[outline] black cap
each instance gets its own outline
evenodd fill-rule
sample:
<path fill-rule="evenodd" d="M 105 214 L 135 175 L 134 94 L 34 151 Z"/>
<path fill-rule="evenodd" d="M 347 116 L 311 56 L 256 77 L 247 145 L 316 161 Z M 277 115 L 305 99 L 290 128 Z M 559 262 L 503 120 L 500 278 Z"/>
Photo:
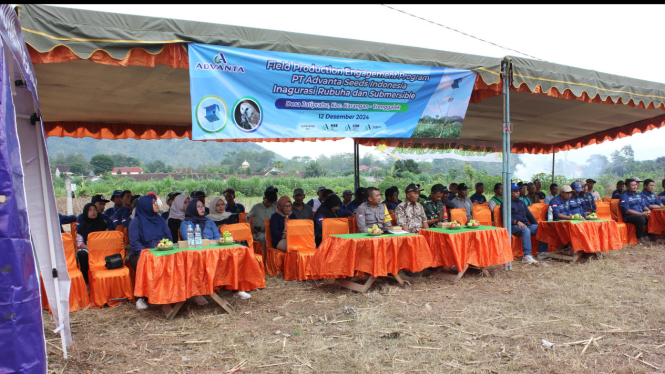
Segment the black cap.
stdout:
<path fill-rule="evenodd" d="M 190 193 L 190 198 L 192 198 L 196 197 L 196 195 L 198 191 L 195 190 Z"/>
<path fill-rule="evenodd" d="M 91 199 L 91 203 L 102 202 L 107 203 L 111 200 L 107 200 L 102 196 L 104 195 L 94 195 Z"/>
<path fill-rule="evenodd" d="M 457 185 L 457 189 L 458 191 L 463 190 L 468 190 L 468 188 L 466 184 L 465 183 L 461 183 Z"/>
<path fill-rule="evenodd" d="M 586 179 L 586 183 L 597 183 L 594 179 L 588 178 L 590 179 Z"/>
<path fill-rule="evenodd" d="M 112 194 L 111 199 L 115 197 L 119 197 L 122 196 L 122 191 L 120 190 L 114 190 Z"/>
<path fill-rule="evenodd" d="M 138 195 L 133 195 L 130 200 L 130 203 L 132 203 L 137 199 L 141 197 L 143 195 L 136 194 Z"/>
<path fill-rule="evenodd" d="M 167 195 L 167 201 L 173 200 L 176 196 L 180 195 L 182 193 L 176 192 L 172 192 Z"/>
<path fill-rule="evenodd" d="M 405 192 L 407 194 L 411 192 L 419 192 L 423 190 L 420 186 L 419 184 L 410 184 L 406 187 Z"/>
<path fill-rule="evenodd" d="M 199 198 L 205 198 L 206 196 L 205 192 L 203 191 L 193 191 L 191 195 L 190 193 L 190 197 Z"/>

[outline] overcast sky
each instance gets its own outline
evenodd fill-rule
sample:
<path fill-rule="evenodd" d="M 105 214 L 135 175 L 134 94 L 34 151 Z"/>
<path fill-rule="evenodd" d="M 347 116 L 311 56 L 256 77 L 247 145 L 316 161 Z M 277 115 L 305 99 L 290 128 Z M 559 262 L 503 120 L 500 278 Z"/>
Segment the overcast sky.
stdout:
<path fill-rule="evenodd" d="M 665 54 L 657 42 L 662 36 L 662 16 L 665 12 L 665 6 L 645 5 L 565 5 L 561 6 L 515 5 L 399 5 L 394 7 L 500 45 L 547 61 L 657 82 L 665 83 L 665 71 L 662 67 Z M 170 5 L 70 5 L 74 8 L 225 24 L 365 40 L 496 57 L 520 54 L 514 51 L 509 51 L 379 5 Z M 568 152 L 567 159 L 582 163 L 592 154 L 598 153 L 607 155 L 627 144 L 632 144 L 637 159 L 652 159 L 665 154 L 665 128 Z M 285 157 L 352 152 L 352 139 L 333 142 L 259 143 Z M 551 169 L 551 156 L 530 156 L 522 156 L 528 165 L 516 171 L 519 178 L 528 178 L 534 172 L 541 172 L 546 167 Z M 363 152 L 375 152 L 370 148 L 361 147 Z M 556 159 L 564 157 L 560 152 Z"/>

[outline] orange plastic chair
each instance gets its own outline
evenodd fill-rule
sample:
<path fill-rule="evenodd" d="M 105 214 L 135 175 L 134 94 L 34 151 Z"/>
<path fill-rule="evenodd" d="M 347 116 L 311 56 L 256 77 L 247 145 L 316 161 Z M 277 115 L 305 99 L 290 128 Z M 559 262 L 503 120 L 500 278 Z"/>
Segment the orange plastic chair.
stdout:
<path fill-rule="evenodd" d="M 514 258 L 519 258 L 523 257 L 523 247 L 521 238 L 511 234 L 511 247 Z M 493 216 L 494 214 L 495 227 L 504 227 L 501 214 L 500 206 L 498 205 L 494 207 Z M 532 237 L 532 255 L 537 255 L 538 247 L 538 243 L 535 239 L 535 237 Z"/>
<path fill-rule="evenodd" d="M 616 221 L 619 230 L 619 234 L 621 238 L 623 245 L 636 245 L 638 242 L 636 236 L 635 226 L 624 222 L 620 209 L 619 205 L 620 199 L 612 199 L 610 203 L 610 209 L 611 217 Z"/>
<path fill-rule="evenodd" d="M 287 239 L 287 250 L 284 263 L 284 279 L 301 281 L 306 280 L 313 279 L 311 272 L 307 269 L 309 262 L 316 251 L 314 229 L 314 224 L 312 220 L 290 220 L 286 222 Z"/>
<path fill-rule="evenodd" d="M 612 218 L 610 208 L 610 203 L 609 201 L 607 202 L 596 202 L 596 208 L 597 206 L 596 212 L 600 220 L 612 220 Z"/>
<path fill-rule="evenodd" d="M 537 222 L 539 223 L 546 220 L 546 216 L 547 206 L 543 203 L 536 203 L 528 207 L 528 208 L 533 215 Z M 543 216 L 543 210 L 545 210 L 545 214 Z"/>
<path fill-rule="evenodd" d="M 70 224 L 70 228 L 71 236 L 72 238 L 75 251 L 78 251 L 77 236 L 77 232 L 76 228 L 77 226 L 77 222 L 74 222 Z"/>
<path fill-rule="evenodd" d="M 346 218 L 325 218 L 322 222 L 322 240 L 326 239 L 329 235 L 333 235 L 348 234 L 349 230 L 348 219 Z"/>
<path fill-rule="evenodd" d="M 284 269 L 285 253 L 273 247 L 272 242 L 272 238 L 270 230 L 270 220 L 266 220 L 265 223 L 266 230 L 265 231 L 266 244 L 265 269 L 266 273 L 271 276 L 276 277 L 284 274 Z"/>
<path fill-rule="evenodd" d="M 457 208 L 455 209 L 451 209 L 450 212 L 450 222 L 455 221 L 456 221 L 464 226 L 467 222 L 466 210 L 461 208 Z"/>
<path fill-rule="evenodd" d="M 479 221 L 481 225 L 492 226 L 492 213 L 489 209 L 487 204 L 473 204 L 472 215 L 473 219 Z"/>
<path fill-rule="evenodd" d="M 610 203 L 612 199 L 611 197 L 603 197 L 602 200 L 602 202 Z"/>
<path fill-rule="evenodd" d="M 239 216 L 239 223 L 242 223 L 247 222 L 247 217 L 248 213 L 240 213 Z"/>
<path fill-rule="evenodd" d="M 396 215 L 397 214 L 393 214 L 392 216 L 391 214 L 391 225 L 393 226 L 397 226 Z"/>
<path fill-rule="evenodd" d="M 74 246 L 74 242 L 69 233 L 62 233 L 62 239 L 66 260 L 68 273 L 71 280 L 69 302 L 69 312 L 75 312 L 80 309 L 84 309 L 90 307 L 90 301 L 87 289 L 83 275 L 77 266 L 76 253 Z M 51 312 L 47 297 L 43 283 L 41 279 L 42 302 L 43 308 L 48 310 Z"/>
<path fill-rule="evenodd" d="M 123 301 L 133 301 L 133 287 L 129 270 L 126 266 L 116 269 L 110 270 L 105 267 L 105 257 L 115 254 L 124 254 L 124 247 L 122 233 L 115 231 L 107 231 L 103 232 L 95 232 L 88 235 L 89 270 L 90 299 L 94 306 L 100 308 L 107 304 L 110 306 L 116 305 Z"/>
<path fill-rule="evenodd" d="M 261 268 L 265 276 L 265 272 L 263 258 L 263 245 L 259 242 L 254 242 L 251 231 L 250 224 L 246 222 L 242 223 L 242 222 L 237 224 L 223 225 L 219 227 L 220 234 L 223 234 L 224 230 L 230 232 L 233 237 L 234 241 L 247 241 L 248 247 L 252 249 L 255 256 L 259 262 Z M 259 253 L 256 253 L 258 249 Z"/>
<path fill-rule="evenodd" d="M 349 233 L 356 233 L 358 232 L 357 223 L 356 219 L 354 215 L 351 215 L 347 217 L 349 229 Z"/>

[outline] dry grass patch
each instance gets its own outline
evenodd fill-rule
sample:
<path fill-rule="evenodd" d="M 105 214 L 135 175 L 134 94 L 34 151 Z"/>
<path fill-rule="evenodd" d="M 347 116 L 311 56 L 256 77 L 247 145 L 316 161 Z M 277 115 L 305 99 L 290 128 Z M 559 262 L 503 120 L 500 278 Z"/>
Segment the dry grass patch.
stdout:
<path fill-rule="evenodd" d="M 549 268 L 515 263 L 512 272 L 498 272 L 488 278 L 473 272 L 454 285 L 434 275 L 411 278 L 411 288 L 404 289 L 389 281 L 377 281 L 367 294 L 358 294 L 340 288 L 330 281 L 296 283 L 268 277 L 266 289 L 253 292 L 249 301 L 232 299 L 230 292 L 222 295 L 237 309 L 235 314 L 227 315 L 213 302 L 201 307 L 192 302 L 187 303 L 173 321 L 165 321 L 159 307 L 152 307 L 146 312 L 138 312 L 134 305 L 126 303 L 114 308 L 92 309 L 71 314 L 74 346 L 69 349 L 70 359 L 65 361 L 57 349 L 48 344 L 50 372 L 84 373 L 89 372 L 120 373 L 176 373 L 219 372 L 272 373 L 432 373 L 455 372 L 490 373 L 647 373 L 665 371 L 665 246 L 630 247 L 587 262 L 573 265 L 550 261 Z M 45 312 L 47 339 L 55 345 L 59 344 L 51 317 Z M 554 344 L 553 348 L 543 347 L 543 339 Z"/>

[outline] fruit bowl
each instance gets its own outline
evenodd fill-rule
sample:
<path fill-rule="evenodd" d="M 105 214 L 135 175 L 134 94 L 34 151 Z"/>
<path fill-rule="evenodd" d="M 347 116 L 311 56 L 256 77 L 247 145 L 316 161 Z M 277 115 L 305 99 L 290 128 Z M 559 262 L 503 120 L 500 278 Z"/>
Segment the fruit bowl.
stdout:
<path fill-rule="evenodd" d="M 385 234 L 382 232 L 378 232 L 380 233 L 367 233 L 368 236 L 379 236 Z"/>
<path fill-rule="evenodd" d="M 586 217 L 586 220 L 597 220 L 600 218 L 596 217 Z"/>
<path fill-rule="evenodd" d="M 479 226 L 464 226 L 465 228 L 470 229 L 477 229 L 481 227 Z"/>
<path fill-rule="evenodd" d="M 165 251 L 172 250 L 174 248 L 173 244 L 172 246 L 164 247 L 159 247 L 155 249 L 158 251 Z"/>
<path fill-rule="evenodd" d="M 447 229 L 452 230 L 458 230 L 462 228 L 462 226 L 455 226 L 457 227 L 448 226 Z"/>

